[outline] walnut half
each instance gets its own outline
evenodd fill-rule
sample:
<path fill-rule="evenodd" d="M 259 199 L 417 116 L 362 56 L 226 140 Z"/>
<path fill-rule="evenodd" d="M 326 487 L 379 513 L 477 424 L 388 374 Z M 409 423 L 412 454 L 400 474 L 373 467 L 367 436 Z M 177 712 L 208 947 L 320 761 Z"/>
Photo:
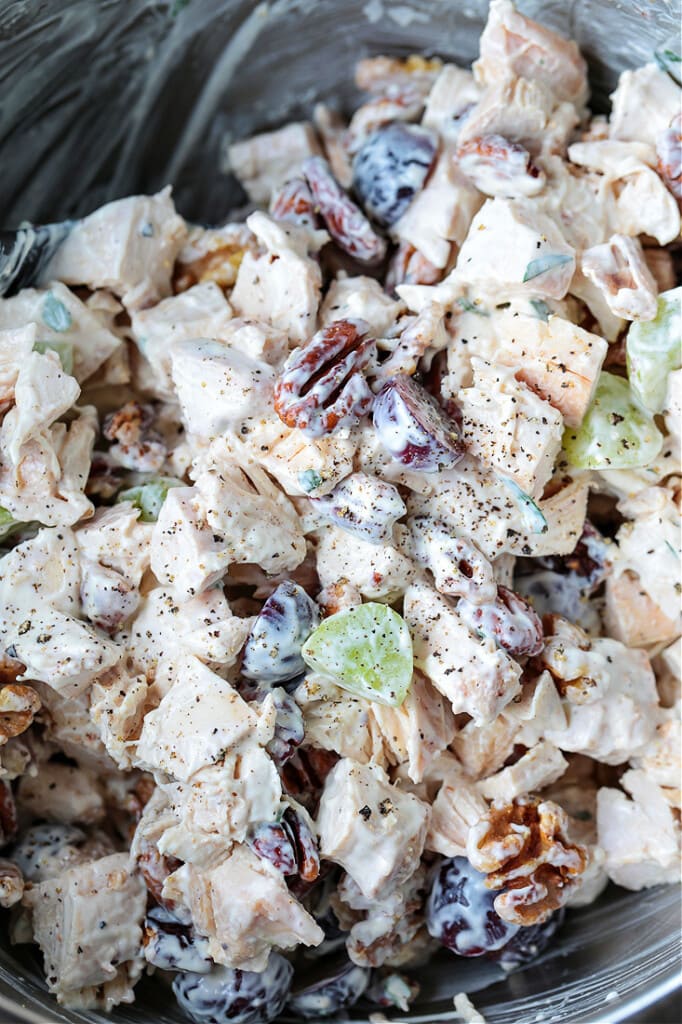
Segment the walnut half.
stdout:
<path fill-rule="evenodd" d="M 470 831 L 467 844 L 467 854 L 472 866 L 487 875 L 487 888 L 503 890 L 495 899 L 494 908 L 502 919 L 526 927 L 544 921 L 566 901 L 588 864 L 587 849 L 569 841 L 567 837 L 568 819 L 563 809 L 553 802 L 523 798 L 509 803 L 495 802 Z"/>
<path fill-rule="evenodd" d="M 4 745 L 8 740 L 21 734 L 31 725 L 34 717 L 40 709 L 41 703 L 39 696 L 32 687 L 16 683 L 10 683 L 0 688 L 0 746 Z"/>

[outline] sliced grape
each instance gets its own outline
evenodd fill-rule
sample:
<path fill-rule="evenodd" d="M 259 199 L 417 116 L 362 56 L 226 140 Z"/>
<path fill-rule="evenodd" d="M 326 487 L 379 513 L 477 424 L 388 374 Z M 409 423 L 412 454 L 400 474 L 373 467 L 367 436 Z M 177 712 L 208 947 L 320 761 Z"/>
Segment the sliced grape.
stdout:
<path fill-rule="evenodd" d="M 33 347 L 35 351 L 43 354 L 48 351 L 55 351 L 58 355 L 63 369 L 66 374 L 72 375 L 74 363 L 73 350 L 73 343 L 64 340 L 44 341 L 36 341 Z"/>
<path fill-rule="evenodd" d="M 682 286 L 658 295 L 657 316 L 648 322 L 636 321 L 631 324 L 626 341 L 627 370 L 632 392 L 646 408 L 655 413 L 660 412 L 665 402 L 669 372 L 678 369 L 682 365 L 681 350 L 682 326 Z"/>
<path fill-rule="evenodd" d="M 341 687 L 355 694 L 385 705 L 400 706 L 406 697 L 411 682 L 413 667 L 412 643 L 407 625 L 399 614 L 386 605 L 371 602 L 338 613 L 329 617 L 312 633 L 302 650 L 303 659 L 311 669 L 331 678 Z"/>
<path fill-rule="evenodd" d="M 601 372 L 594 398 L 578 430 L 569 429 L 564 433 L 563 444 L 568 460 L 578 468 L 602 470 L 609 469 L 631 469 L 646 466 L 654 459 L 660 450 L 663 439 L 652 418 L 634 403 L 627 381 L 607 372 Z"/>
<path fill-rule="evenodd" d="M 117 502 L 129 501 L 140 510 L 140 521 L 145 522 L 155 522 L 158 518 L 159 513 L 170 489 L 174 487 L 184 486 L 182 481 L 171 477 L 154 477 L 145 482 L 120 492 L 117 497 Z"/>

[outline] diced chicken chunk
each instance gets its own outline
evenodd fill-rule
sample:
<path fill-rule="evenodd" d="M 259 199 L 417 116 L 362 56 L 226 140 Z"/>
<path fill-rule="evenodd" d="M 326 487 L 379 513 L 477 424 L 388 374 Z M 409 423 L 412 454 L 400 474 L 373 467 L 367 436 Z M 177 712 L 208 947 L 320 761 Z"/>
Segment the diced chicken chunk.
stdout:
<path fill-rule="evenodd" d="M 151 567 L 159 581 L 170 585 L 181 595 L 191 597 L 214 585 L 228 569 L 230 559 L 225 545 L 216 539 L 213 530 L 207 520 L 197 488 L 177 487 L 170 489 L 161 508 L 151 536 Z"/>
<path fill-rule="evenodd" d="M 225 340 L 227 326 L 232 317 L 232 311 L 220 288 L 212 282 L 202 284 L 198 284 L 177 295 L 165 299 L 151 307 L 133 312 L 131 318 L 131 333 L 142 354 L 149 362 L 155 375 L 159 392 L 164 395 L 173 395 L 170 354 L 175 343 L 195 339 L 212 339 Z"/>
<path fill-rule="evenodd" d="M 345 319 L 361 319 L 367 322 L 371 334 L 376 337 L 384 337 L 395 323 L 405 306 L 401 301 L 390 298 L 375 279 L 363 276 L 358 277 L 341 277 L 334 280 L 330 286 L 320 309 L 320 326 L 325 326 L 336 320 Z"/>
<path fill-rule="evenodd" d="M 458 615 L 455 607 L 426 583 L 414 583 L 406 591 L 404 603 L 404 616 L 412 634 L 415 663 L 433 683 L 435 687 L 449 699 L 455 713 L 467 712 L 480 724 L 493 720 L 500 712 L 520 691 L 520 666 L 513 661 L 505 651 L 498 649 L 492 639 L 480 637 L 473 633 Z"/>
<path fill-rule="evenodd" d="M 437 159 L 435 166 L 425 186 L 416 196 L 400 219 L 393 224 L 391 230 L 396 239 L 409 243 L 437 268 L 446 268 L 450 259 L 453 242 L 460 245 L 466 237 L 475 214 L 481 206 L 483 198 L 456 165 L 453 148 L 446 145 Z"/>
<path fill-rule="evenodd" d="M 611 139 L 646 143 L 655 148 L 658 135 L 667 128 L 674 117 L 679 114 L 682 103 L 682 92 L 673 78 L 653 62 L 632 70 L 623 71 L 620 75 L 617 88 L 610 96 L 612 107 L 609 122 L 609 134 Z"/>
<path fill-rule="evenodd" d="M 331 586 L 345 579 L 369 600 L 392 600 L 403 593 L 415 575 L 415 569 L 409 559 L 396 547 L 390 544 L 378 545 L 355 536 L 337 527 L 325 527 L 318 533 L 317 558 L 317 570 L 323 587 Z"/>
<path fill-rule="evenodd" d="M 371 765 L 363 766 L 349 759 L 342 759 L 332 770 L 326 780 L 317 819 L 321 855 L 343 866 L 366 898 L 391 891 L 409 878 L 417 868 L 424 844 L 428 820 L 428 807 L 414 796 L 391 785 L 385 773 L 380 767 Z"/>
<path fill-rule="evenodd" d="M 247 252 L 240 266 L 235 286 L 231 295 L 231 304 L 239 316 L 261 320 L 287 333 L 292 342 L 301 343 L 314 334 L 319 303 L 322 280 L 319 265 L 308 255 L 308 251 L 315 251 L 329 239 L 325 231 L 315 231 L 271 219 L 265 213 L 257 212 L 250 215 L 247 222 L 254 234 L 261 240 L 268 251 L 263 255 L 255 257 Z"/>
<path fill-rule="evenodd" d="M 579 119 L 572 104 L 561 103 L 557 107 L 555 95 L 547 88 L 536 81 L 510 76 L 494 82 L 486 89 L 464 122 L 459 138 L 460 144 L 478 137 L 493 134 L 523 145 L 535 156 L 551 144 L 552 151 L 563 150 L 570 134 Z"/>
<path fill-rule="evenodd" d="M 562 414 L 516 379 L 512 368 L 495 366 L 473 359 L 474 385 L 459 392 L 458 401 L 462 414 L 462 438 L 470 453 L 492 468 L 513 480 L 521 489 L 532 497 L 539 497 L 552 474 L 556 458 L 561 448 L 564 425 Z"/>
<path fill-rule="evenodd" d="M 176 213 L 171 196 L 171 188 L 167 188 L 153 196 L 133 196 L 106 204 L 75 225 L 43 273 L 43 281 L 59 280 L 69 284 L 108 289 L 121 298 L 127 308 L 133 310 L 152 305 L 170 293 L 170 284 L 175 259 L 186 238 L 187 230 L 184 220 Z"/>
<path fill-rule="evenodd" d="M 209 439 L 228 431 L 238 432 L 243 425 L 259 417 L 266 411 L 271 400 L 271 388 L 274 381 L 274 372 L 268 364 L 238 351 L 217 340 L 196 339 L 177 342 L 169 349 L 172 379 L 187 429 L 192 434 Z"/>
<path fill-rule="evenodd" d="M 289 123 L 281 129 L 256 135 L 231 145 L 228 152 L 231 168 L 253 202 L 267 203 L 275 189 L 300 173 L 301 164 L 307 157 L 321 153 L 312 125 L 308 122 Z"/>
<path fill-rule="evenodd" d="M 620 781 L 626 792 L 609 788 L 599 789 L 597 808 L 598 841 L 606 856 L 605 867 L 610 878 L 618 884 L 630 889 L 638 890 L 665 883 L 673 883 L 679 881 L 680 829 L 673 810 L 658 786 L 644 772 L 629 770 Z"/>
<path fill-rule="evenodd" d="M 421 673 L 416 673 L 403 703 L 398 709 L 373 702 L 369 711 L 378 725 L 389 761 L 407 765 L 407 774 L 413 782 L 419 783 L 431 764 L 453 739 L 455 731 L 454 719 L 449 706 L 439 693 Z"/>
<path fill-rule="evenodd" d="M 565 423 L 569 426 L 579 426 L 592 399 L 598 378 L 608 347 L 604 339 L 583 329 L 559 316 L 549 316 L 547 321 L 521 314 L 510 315 L 507 310 L 500 318 L 498 329 L 499 344 L 495 354 L 495 361 L 514 368 L 517 377 L 562 413 Z"/>
<path fill-rule="evenodd" d="M 449 142 L 456 142 L 481 94 L 480 87 L 476 84 L 472 72 L 450 64 L 445 64 L 439 73 L 428 95 L 422 122 L 425 126 L 435 129 L 443 139 Z"/>
<path fill-rule="evenodd" d="M 20 781 L 17 792 L 18 800 L 22 809 L 37 818 L 67 824 L 78 824 L 91 825 L 103 819 L 105 810 L 102 788 L 98 784 L 95 775 L 81 768 L 58 763 L 47 763 L 41 767 L 36 776 L 26 775 Z"/>
<path fill-rule="evenodd" d="M 309 914 L 289 892 L 282 874 L 269 862 L 260 858 L 243 844 L 217 866 L 202 872 L 186 864 L 168 878 L 163 889 L 165 898 L 176 898 L 190 909 L 196 930 L 209 938 L 209 954 L 215 962 L 243 970 L 263 971 L 272 948 L 287 949 L 297 945 L 318 946 L 325 935 Z"/>
<path fill-rule="evenodd" d="M 225 752 L 233 748 L 258 728 L 259 717 L 230 684 L 214 673 L 193 656 L 179 657 L 174 666 L 174 680 L 170 689 L 157 708 L 146 715 L 137 748 L 138 763 L 148 768 L 163 771 L 180 781 L 186 781 L 199 770 L 217 762 Z"/>
<path fill-rule="evenodd" d="M 453 766 L 449 771 L 438 792 L 432 806 L 429 828 L 426 841 L 426 848 L 447 857 L 458 856 L 466 856 L 467 840 L 470 828 L 486 813 L 488 805 L 476 784 L 466 777 L 462 771 Z"/>
<path fill-rule="evenodd" d="M 522 296 L 561 299 L 567 292 L 576 266 L 573 248 L 567 244 L 555 223 L 550 217 L 518 201 L 496 198 L 486 202 L 474 218 L 459 253 L 455 273 L 458 279 L 477 288 L 484 294 L 493 294 L 497 303 L 503 299 Z"/>
<path fill-rule="evenodd" d="M 12 298 L 0 299 L 0 330 L 11 328 L 15 329 L 35 323 L 37 327 L 36 340 L 40 345 L 40 352 L 52 348 L 64 354 L 63 363 L 68 359 L 73 364 L 73 374 L 80 383 L 92 376 L 113 353 L 119 349 L 121 342 L 71 290 L 57 280 L 50 284 L 48 290 L 24 289 Z"/>
<path fill-rule="evenodd" d="M 35 885 L 25 893 L 23 902 L 31 911 L 34 938 L 43 953 L 48 986 L 62 1004 L 69 1005 L 80 989 L 102 985 L 114 980 L 123 966 L 128 967 L 132 982 L 142 971 L 140 952 L 142 936 L 141 926 L 146 906 L 146 890 L 141 877 L 133 873 L 128 854 L 118 853 L 70 869 L 54 878 Z"/>
<path fill-rule="evenodd" d="M 568 763 L 559 749 L 547 741 L 543 741 L 525 753 L 519 760 L 479 783 L 480 792 L 489 800 L 499 800 L 508 803 L 529 792 L 536 792 L 557 781 L 566 770 Z"/>
<path fill-rule="evenodd" d="M 480 39 L 480 57 L 473 67 L 476 80 L 483 85 L 488 85 L 510 73 L 531 80 L 535 80 L 552 90 L 558 99 L 569 101 L 580 108 L 588 98 L 587 67 L 574 41 L 569 41 L 550 29 L 532 20 L 516 10 L 511 0 L 492 0 L 486 25 Z"/>

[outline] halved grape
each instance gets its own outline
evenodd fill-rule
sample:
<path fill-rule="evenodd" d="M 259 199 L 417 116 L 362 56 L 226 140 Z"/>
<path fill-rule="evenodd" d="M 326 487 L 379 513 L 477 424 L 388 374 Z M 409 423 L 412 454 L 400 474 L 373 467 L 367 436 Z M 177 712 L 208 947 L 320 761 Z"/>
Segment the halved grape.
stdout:
<path fill-rule="evenodd" d="M 634 394 L 646 408 L 656 413 L 661 411 L 665 402 L 669 372 L 681 367 L 682 309 L 682 286 L 659 295 L 657 315 L 654 319 L 646 322 L 636 321 L 631 324 L 626 341 L 627 370 L 631 388 Z"/>
<path fill-rule="evenodd" d="M 578 468 L 602 470 L 613 469 L 631 469 L 646 466 L 654 459 L 660 450 L 663 439 L 652 418 L 634 402 L 627 381 L 607 372 L 601 372 L 594 398 L 578 430 L 568 429 L 564 434 L 563 445 L 569 461 Z"/>
<path fill-rule="evenodd" d="M 182 481 L 171 477 L 153 477 L 147 481 L 120 492 L 117 497 L 117 502 L 129 501 L 140 510 L 140 521 L 145 522 L 155 522 L 158 518 L 159 513 L 170 489 L 174 487 L 184 486 Z"/>
<path fill-rule="evenodd" d="M 49 351 L 55 351 L 58 355 L 63 369 L 66 374 L 72 375 L 74 364 L 74 348 L 73 343 L 66 340 L 56 340 L 50 340 L 36 341 L 33 347 L 35 351 L 43 354 Z"/>
<path fill-rule="evenodd" d="M 308 639 L 302 650 L 303 659 L 310 668 L 332 679 L 341 687 L 355 694 L 385 705 L 399 706 L 403 703 L 411 682 L 413 667 L 412 643 L 407 625 L 399 614 L 386 605 L 371 602 L 337 613 L 324 620 Z"/>

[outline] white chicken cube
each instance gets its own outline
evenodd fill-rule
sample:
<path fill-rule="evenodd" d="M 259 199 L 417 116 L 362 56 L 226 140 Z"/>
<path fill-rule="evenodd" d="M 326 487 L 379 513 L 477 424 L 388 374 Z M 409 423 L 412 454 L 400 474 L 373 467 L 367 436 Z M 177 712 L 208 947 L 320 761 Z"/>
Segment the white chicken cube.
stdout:
<path fill-rule="evenodd" d="M 377 280 L 364 276 L 336 278 L 331 284 L 320 309 L 320 326 L 325 326 L 339 319 L 363 319 L 369 326 L 369 333 L 378 338 L 386 336 L 404 310 L 404 303 L 387 295 Z"/>
<path fill-rule="evenodd" d="M 174 665 L 174 683 L 157 708 L 149 712 L 145 717 L 137 749 L 138 764 L 150 770 L 162 771 L 181 781 L 186 781 L 199 770 L 215 763 L 227 752 L 257 730 L 259 717 L 232 686 L 191 655 L 179 656 Z"/>
<path fill-rule="evenodd" d="M 557 99 L 550 90 L 537 82 L 511 76 L 495 82 L 485 89 L 463 124 L 459 138 L 459 144 L 481 136 L 496 134 L 512 142 L 520 143 L 534 155 L 538 154 L 546 140 L 548 129 Z M 571 105 L 572 123 L 577 123 L 577 115 Z"/>
<path fill-rule="evenodd" d="M 33 350 L 28 356 L 18 372 L 14 386 L 14 405 L 5 416 L 0 427 L 0 446 L 7 455 L 13 466 L 19 466 L 27 443 L 33 439 L 40 439 L 53 423 L 57 419 L 69 410 L 80 394 L 80 388 L 75 378 L 65 373 L 57 353 L 49 350 L 43 354 Z"/>
<path fill-rule="evenodd" d="M 583 329 L 559 316 L 549 316 L 547 321 L 527 315 L 505 311 L 500 318 L 498 329 L 499 344 L 494 357 L 494 361 L 514 368 L 517 377 L 562 413 L 565 423 L 573 428 L 579 426 L 592 399 L 608 346 L 604 339 Z"/>
<path fill-rule="evenodd" d="M 223 538 L 223 546 L 230 562 L 254 562 L 271 574 L 294 570 L 303 560 L 306 553 L 306 544 L 298 515 L 290 500 L 270 479 L 238 438 L 226 435 L 216 439 L 197 468 L 196 488 L 200 495 L 207 522 L 213 531 Z"/>
<path fill-rule="evenodd" d="M 81 383 L 91 376 L 121 345 L 120 339 L 102 324 L 95 314 L 64 284 L 54 280 L 48 290 L 24 289 L 11 298 L 0 298 L 0 329 L 16 329 L 33 323 L 37 325 L 37 340 L 48 349 L 52 347 L 66 351 L 72 357 L 74 377 Z"/>
<path fill-rule="evenodd" d="M 405 594 L 403 614 L 412 635 L 415 664 L 450 701 L 455 714 L 467 712 L 480 724 L 492 721 L 520 691 L 521 668 L 504 650 L 498 649 L 491 638 L 479 637 L 469 629 L 448 601 L 427 583 L 413 583 Z"/>
<path fill-rule="evenodd" d="M 349 759 L 341 759 L 326 778 L 316 822 L 322 856 L 339 864 L 345 869 L 364 895 L 369 898 L 391 891 L 409 878 L 418 867 L 424 844 L 430 808 L 416 797 L 391 785 L 385 772 L 376 765 L 361 765 Z"/>
<path fill-rule="evenodd" d="M 337 527 L 330 526 L 319 530 L 316 553 L 318 574 L 323 588 L 345 579 L 369 600 L 392 601 L 403 593 L 416 574 L 415 566 L 398 548 L 389 543 L 381 545 L 364 540 Z"/>
<path fill-rule="evenodd" d="M 230 430 L 238 432 L 247 421 L 258 418 L 270 405 L 274 372 L 268 364 L 250 357 L 217 340 L 196 339 L 175 342 L 169 352 L 172 379 L 180 404 L 183 418 L 189 433 L 209 439 Z"/>
<path fill-rule="evenodd" d="M 196 488 L 186 487 L 171 488 L 161 508 L 152 532 L 150 558 L 151 567 L 159 582 L 171 585 L 178 594 L 191 597 L 214 585 L 228 569 L 230 560 L 226 545 L 217 540 L 204 512 L 201 497 Z"/>
<path fill-rule="evenodd" d="M 478 289 L 482 294 L 494 296 L 494 301 L 521 296 L 560 299 L 567 293 L 576 266 L 574 249 L 567 243 L 553 220 L 543 213 L 519 201 L 498 198 L 486 201 L 474 218 L 458 255 L 455 273 L 458 279 Z"/>
<path fill-rule="evenodd" d="M 679 114 L 682 103 L 682 92 L 673 78 L 654 63 L 648 63 L 638 68 L 624 71 L 620 75 L 617 88 L 610 96 L 612 106 L 609 121 L 609 135 L 611 139 L 646 143 L 655 149 L 658 135 L 668 127 L 675 116 Z"/>
<path fill-rule="evenodd" d="M 481 94 L 480 88 L 475 81 L 472 72 L 451 64 L 444 64 L 428 95 L 422 122 L 425 126 L 435 129 L 445 141 L 457 141 L 471 113 L 472 108 L 478 101 Z"/>
<path fill-rule="evenodd" d="M 149 308 L 134 311 L 131 316 L 131 333 L 140 351 L 149 362 L 158 381 L 159 393 L 166 395 L 173 395 L 170 352 L 174 343 L 194 339 L 223 339 L 227 325 L 232 318 L 231 308 L 220 288 L 213 281 L 196 285 L 179 294 L 167 298 Z"/>
<path fill-rule="evenodd" d="M 314 252 L 326 242 L 329 236 L 323 231 L 312 231 L 297 225 L 278 222 L 259 211 L 249 216 L 246 223 L 269 251 L 257 257 L 247 252 L 241 264 L 231 298 L 231 305 L 239 316 L 264 321 L 285 332 L 294 343 L 300 343 L 313 335 L 315 331 L 322 281 L 320 266 L 307 253 Z"/>
<path fill-rule="evenodd" d="M 142 878 L 133 872 L 128 853 L 117 853 L 72 868 L 53 878 L 35 885 L 24 894 L 23 903 L 31 910 L 33 934 L 44 956 L 46 977 L 50 991 L 56 994 L 59 1001 L 69 1003 L 71 993 L 86 987 L 102 985 L 116 977 L 119 966 L 140 958 L 143 920 L 146 908 L 147 892 Z"/>
<path fill-rule="evenodd" d="M 524 754 L 519 760 L 479 783 L 479 789 L 483 796 L 490 800 L 500 800 L 507 803 L 530 792 L 537 792 L 557 781 L 567 769 L 568 763 L 558 748 L 546 741 L 542 741 Z"/>
<path fill-rule="evenodd" d="M 459 392 L 458 403 L 462 413 L 462 438 L 470 453 L 503 475 L 510 478 L 526 493 L 533 497 L 539 497 L 552 474 L 555 461 L 561 448 L 564 425 L 562 414 L 515 378 L 514 370 L 506 367 L 496 367 L 475 358 L 472 362 L 474 385 Z"/>
<path fill-rule="evenodd" d="M 59 280 L 69 284 L 108 289 L 121 298 L 128 310 L 140 309 L 153 304 L 169 294 L 174 263 L 187 235 L 186 223 L 176 212 L 171 196 L 171 188 L 167 187 L 154 196 L 132 196 L 106 204 L 75 225 L 42 274 L 42 281 Z"/>
<path fill-rule="evenodd" d="M 658 786 L 643 771 L 629 770 L 620 781 L 626 792 L 609 788 L 599 789 L 597 800 L 597 823 L 599 844 L 605 854 L 605 867 L 608 875 L 617 884 L 629 889 L 638 890 L 661 884 L 671 884 L 679 881 L 680 828 L 674 812 Z"/>
<path fill-rule="evenodd" d="M 587 66 L 575 42 L 564 37 L 517 11 L 511 0 L 492 0 L 486 25 L 479 41 L 480 58 L 472 65 L 476 79 L 481 85 L 488 85 L 511 74 L 541 83 L 554 92 L 558 99 L 569 101 L 580 108 L 588 98 Z"/>
<path fill-rule="evenodd" d="M 77 696 L 89 686 L 95 677 L 113 666 L 123 653 L 117 646 L 76 617 L 80 609 L 79 590 L 81 573 L 78 550 L 72 530 L 41 530 L 35 538 L 17 546 L 3 560 L 3 572 L 0 584 L 0 631 L 4 648 L 12 647 L 16 657 L 25 665 L 27 678 L 43 681 L 65 696 Z"/>
<path fill-rule="evenodd" d="M 139 510 L 129 502 L 118 502 L 115 506 L 98 508 L 93 517 L 74 531 L 77 544 L 84 557 L 103 566 L 114 569 L 137 587 L 150 563 L 149 545 L 153 528 L 151 524 L 140 521 Z"/>
<path fill-rule="evenodd" d="M 216 963 L 243 970 L 264 971 L 271 948 L 288 949 L 298 945 L 317 946 L 324 940 L 324 933 L 309 914 L 290 893 L 281 872 L 266 860 L 260 858 L 245 845 L 240 845 L 220 864 L 205 871 L 199 871 L 190 865 L 184 865 L 166 880 L 163 892 L 165 898 L 176 898 L 190 909 L 195 929 L 209 939 L 209 954 Z"/>
<path fill-rule="evenodd" d="M 36 775 L 25 774 L 18 784 L 17 797 L 20 807 L 35 818 L 66 824 L 92 825 L 102 820 L 105 815 L 103 790 L 94 773 L 82 768 L 56 762 L 42 765 Z"/>
<path fill-rule="evenodd" d="M 313 127 L 309 122 L 292 122 L 277 130 L 256 135 L 231 145 L 228 151 L 230 167 L 246 191 L 250 199 L 256 203 L 267 203 L 274 189 L 301 173 L 301 165 L 306 158 L 321 153 Z"/>
<path fill-rule="evenodd" d="M 467 777 L 461 770 L 454 766 L 448 771 L 432 805 L 430 822 L 426 842 L 426 849 L 447 857 L 466 856 L 466 847 L 469 830 L 487 812 L 488 806 L 477 784 Z"/>
<path fill-rule="evenodd" d="M 466 237 L 475 214 L 480 208 L 484 199 L 458 168 L 454 159 L 454 149 L 446 145 L 437 159 L 435 166 L 424 188 L 418 193 L 405 212 L 391 227 L 392 237 L 409 243 L 437 268 L 445 268 L 449 263 L 453 242 L 460 246 Z"/>

